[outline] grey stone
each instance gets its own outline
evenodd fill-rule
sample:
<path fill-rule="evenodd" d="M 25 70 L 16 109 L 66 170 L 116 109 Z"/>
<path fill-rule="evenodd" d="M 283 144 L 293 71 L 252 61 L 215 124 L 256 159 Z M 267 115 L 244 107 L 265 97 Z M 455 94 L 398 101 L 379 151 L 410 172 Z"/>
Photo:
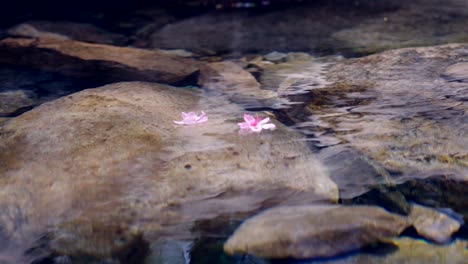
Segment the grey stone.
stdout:
<path fill-rule="evenodd" d="M 264 56 L 265 59 L 272 62 L 278 62 L 284 60 L 288 57 L 288 54 L 283 53 L 274 51 L 274 52 L 269 53 Z"/>
<path fill-rule="evenodd" d="M 456 232 L 460 229 L 461 225 L 458 221 L 441 212 L 437 211 L 433 209 L 415 204 L 413 204 L 409 218 L 417 232 L 422 236 L 432 241 L 439 243 L 443 243 L 448 242 L 451 238 L 452 234 Z"/>
<path fill-rule="evenodd" d="M 229 254 L 250 254 L 267 258 L 293 258 L 300 259 L 320 257 L 330 257 L 352 251 L 386 238 L 399 235 L 408 225 L 406 219 L 400 216 L 389 213 L 379 207 L 363 206 L 322 206 L 310 205 L 312 206 L 280 207 L 271 209 L 249 219 L 241 225 L 227 241 L 224 246 L 225 252 Z"/>

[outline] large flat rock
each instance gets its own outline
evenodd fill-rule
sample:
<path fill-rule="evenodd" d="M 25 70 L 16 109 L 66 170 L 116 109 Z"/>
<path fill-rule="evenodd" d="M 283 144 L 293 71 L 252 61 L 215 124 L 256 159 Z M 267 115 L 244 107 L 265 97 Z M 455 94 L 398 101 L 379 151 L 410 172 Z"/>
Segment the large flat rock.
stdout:
<path fill-rule="evenodd" d="M 468 173 L 468 139 L 467 131 L 468 121 L 465 113 L 468 109 L 467 99 L 468 87 L 464 78 L 465 74 L 466 55 L 468 48 L 467 44 L 451 44 L 439 46 L 393 50 L 355 59 L 339 59 L 330 60 L 325 68 L 303 68 L 298 77 L 283 74 L 286 70 L 295 68 L 294 62 L 280 63 L 272 67 L 267 67 L 260 79 L 261 87 L 269 87 L 278 93 L 285 88 L 294 91 L 296 86 L 310 91 L 302 96 L 293 97 L 301 103 L 284 110 L 284 115 L 303 133 L 311 136 L 314 144 L 319 148 L 328 147 L 319 154 L 330 170 L 330 175 L 340 187 L 340 191 L 344 198 L 350 198 L 362 194 L 374 185 L 399 183 L 415 178 L 423 178 L 433 176 L 466 182 Z"/>
<path fill-rule="evenodd" d="M 320 200 L 333 201 L 338 198 L 338 189 L 298 134 L 276 122 L 278 130 L 252 135 L 239 135 L 237 123 L 242 120 L 242 109 L 220 98 L 204 97 L 199 91 L 154 84 L 134 82 L 115 84 L 83 91 L 42 105 L 11 120 L 0 128 L 0 231 L 10 241 L 23 241 L 18 248 L 24 250 L 36 236 L 53 228 L 55 234 L 60 234 L 61 227 L 72 221 L 97 221 L 104 226 L 119 223 L 135 227 L 148 238 L 161 233 L 168 235 L 189 235 L 190 226 L 195 220 L 236 212 L 244 212 L 259 209 L 264 201 L 284 203 L 298 194 L 304 194 L 302 203 Z M 209 117 L 208 123 L 191 127 L 177 126 L 172 121 L 180 119 L 181 111 L 205 110 Z M 73 231 L 74 238 L 87 231 L 78 228 Z M 84 252 L 85 239 L 79 239 L 81 245 L 75 250 Z M 66 252 L 73 251 L 67 246 Z"/>
<path fill-rule="evenodd" d="M 200 69 L 201 63 L 186 58 L 164 54 L 160 52 L 128 47 L 120 47 L 102 44 L 87 43 L 68 39 L 49 37 L 37 38 L 39 39 L 25 38 L 8 38 L 0 41 L 0 62 L 10 64 L 27 66 L 46 71 L 56 72 L 77 77 L 84 77 L 106 82 L 129 81 L 150 81 L 164 83 L 174 83 L 185 79 Z"/>

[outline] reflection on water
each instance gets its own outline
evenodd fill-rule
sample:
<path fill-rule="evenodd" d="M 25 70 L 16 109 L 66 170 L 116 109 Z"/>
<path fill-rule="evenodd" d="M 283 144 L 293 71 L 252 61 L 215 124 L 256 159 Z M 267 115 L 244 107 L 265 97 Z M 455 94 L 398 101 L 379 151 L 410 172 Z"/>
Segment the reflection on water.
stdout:
<path fill-rule="evenodd" d="M 466 40 L 466 3 L 453 0 L 443 8 L 434 0 L 419 10 L 420 2 L 406 3 L 365 1 L 359 10 L 360 1 L 333 6 L 342 1 L 322 1 L 285 10 L 285 24 L 278 20 L 279 9 L 264 10 L 248 15 L 236 12 L 186 14 L 180 18 L 164 12 L 141 11 L 115 27 L 129 35 L 129 43 L 144 48 L 182 48 L 187 56 L 207 61 L 232 60 L 220 75 L 199 82 L 188 78 L 190 86 L 167 90 L 146 84 L 127 84 L 118 92 L 84 93 L 31 110 L 42 104 L 84 89 L 104 85 L 99 81 L 9 65 L 0 65 L 0 244 L 0 263 L 172 263 L 412 263 L 411 254 L 418 254 L 418 261 L 463 263 L 466 250 L 466 223 L 454 237 L 455 242 L 440 246 L 404 236 L 389 242 L 336 258 L 301 261 L 260 259 L 252 256 L 228 256 L 222 252 L 222 244 L 244 220 L 256 213 L 273 206 L 307 204 L 326 201 L 347 204 L 373 204 L 400 214 L 408 214 L 411 201 L 438 209 L 460 220 L 467 220 L 468 126 L 466 46 L 395 51 L 362 58 L 346 59 L 333 53 L 341 52 L 351 56 L 404 46 L 425 45 Z M 259 134 L 241 135 L 237 124 L 246 112 L 272 118 L 279 130 Z M 206 111 L 209 123 L 195 126 L 177 126 L 171 122 L 178 119 L 181 111 Z M 317 57 L 296 50 L 320 51 L 333 56 Z M 286 53 L 269 53 L 273 47 Z M 234 65 L 239 65 L 239 72 L 232 72 Z M 155 14 L 163 20 L 156 21 Z"/>

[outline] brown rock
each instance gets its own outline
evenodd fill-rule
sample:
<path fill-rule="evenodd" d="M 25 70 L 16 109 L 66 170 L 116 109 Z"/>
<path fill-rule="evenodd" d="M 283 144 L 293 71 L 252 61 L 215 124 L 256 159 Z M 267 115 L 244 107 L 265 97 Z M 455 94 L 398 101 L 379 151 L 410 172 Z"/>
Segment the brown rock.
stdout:
<path fill-rule="evenodd" d="M 384 238 L 398 235 L 409 225 L 403 217 L 389 213 L 379 207 L 363 206 L 344 207 L 340 206 L 314 206 L 280 207 L 272 209 L 253 217 L 242 224 L 228 240 L 223 247 L 227 254 L 250 254 L 267 258 L 294 258 L 299 259 L 319 257 L 329 257 L 355 250 Z"/>
<path fill-rule="evenodd" d="M 210 90 L 218 91 L 224 93 L 233 101 L 248 107 L 260 107 L 265 104 L 272 106 L 274 103 L 278 103 L 279 100 L 276 92 L 261 89 L 260 85 L 252 75 L 240 66 L 232 62 L 226 61 L 221 62 L 209 63 L 200 68 L 200 76 L 198 81 L 199 85 Z"/>
<path fill-rule="evenodd" d="M 64 223 L 59 226 L 53 231 L 50 232 L 51 241 L 49 243 L 50 250 L 55 254 L 68 256 L 73 258 L 77 261 L 89 262 L 91 260 L 107 259 L 110 260 L 118 260 L 122 263 L 140 263 L 141 259 L 144 258 L 148 250 L 148 246 L 144 240 L 142 234 L 135 228 L 121 224 L 116 223 L 110 224 L 104 221 L 93 221 L 82 219 L 81 220 Z"/>
<path fill-rule="evenodd" d="M 36 39 L 18 38 L 20 39 L 8 38 L 0 41 L 0 62 L 12 64 L 29 66 L 43 70 L 57 72 L 78 77 L 89 77 L 100 80 L 110 82 L 134 80 L 141 81 L 150 81 L 166 83 L 173 83 L 183 80 L 198 70 L 201 64 L 190 59 L 167 55 L 154 51 L 124 47 L 118 47 L 101 44 L 94 44 L 70 40 L 50 38 Z"/>
<path fill-rule="evenodd" d="M 464 240 L 457 240 L 452 243 L 445 245 L 436 245 L 420 240 L 413 239 L 406 237 L 390 239 L 388 243 L 398 249 L 386 254 L 351 254 L 345 257 L 328 260 L 326 263 L 335 264 L 363 263 L 368 264 L 425 264 L 429 263 L 434 264 L 465 264 L 468 257 L 468 250 L 465 249 L 468 247 L 468 241 Z"/>
<path fill-rule="evenodd" d="M 338 191 L 299 134 L 275 122 L 278 130 L 246 136 L 239 135 L 237 122 L 241 120 L 243 110 L 219 97 L 203 97 L 197 90 L 177 88 L 156 84 L 131 82 L 119 83 L 83 91 L 42 105 L 18 117 L 12 119 L 0 128 L 0 229 L 8 239 L 27 241 L 52 227 L 71 220 L 89 219 L 111 225 L 121 221 L 139 226 L 145 237 L 161 233 L 188 235 L 191 224 L 198 219 L 210 218 L 220 214 L 256 210 L 265 201 L 287 202 L 294 194 L 304 194 L 303 202 L 338 199 Z M 210 123 L 187 127 L 174 125 L 173 120 L 178 120 L 182 111 L 205 109 Z"/>
<path fill-rule="evenodd" d="M 19 111 L 24 108 L 31 107 L 34 103 L 28 94 L 21 90 L 15 91 L 8 91 L 0 92 L 0 117 L 4 116 L 3 117 L 11 115 Z"/>
<path fill-rule="evenodd" d="M 125 40 L 124 36 L 117 34 L 108 32 L 91 24 L 71 22 L 69 21 L 27 21 L 29 22 L 22 23 L 11 28 L 7 32 L 8 34 L 13 36 L 31 38 L 52 38 L 65 40 L 70 39 L 86 42 L 108 44 L 124 44 Z"/>
<path fill-rule="evenodd" d="M 412 223 L 418 234 L 432 241 L 439 243 L 444 243 L 450 240 L 452 234 L 458 231 L 461 226 L 459 222 L 445 214 L 437 211 L 433 209 L 422 206 L 415 204 L 413 204 L 409 218 Z"/>

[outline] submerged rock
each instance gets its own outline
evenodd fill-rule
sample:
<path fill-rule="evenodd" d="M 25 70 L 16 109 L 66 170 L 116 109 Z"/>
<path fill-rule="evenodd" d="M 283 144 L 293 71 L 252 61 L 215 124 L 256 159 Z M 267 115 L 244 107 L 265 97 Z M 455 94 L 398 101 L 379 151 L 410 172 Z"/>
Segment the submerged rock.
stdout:
<path fill-rule="evenodd" d="M 147 264 L 186 264 L 190 263 L 190 250 L 192 245 L 191 242 L 183 241 L 161 241 L 155 243 L 150 246 L 151 251 L 151 255 L 149 255 L 145 262 Z"/>
<path fill-rule="evenodd" d="M 359 59 L 351 60 L 336 64 L 327 71 L 327 80 L 335 82 L 324 89 L 324 91 L 344 82 L 346 87 L 356 86 L 361 88 L 352 93 L 337 94 L 332 93 L 326 97 L 329 101 L 327 106 L 316 110 L 309 108 L 315 116 L 328 124 L 335 131 L 350 131 L 340 137 L 356 148 L 380 163 L 389 170 L 413 177 L 444 174 L 466 179 L 468 168 L 468 139 L 467 118 L 463 113 L 468 109 L 468 105 L 463 98 L 468 92 L 468 87 L 463 83 L 447 81 L 443 76 L 447 68 L 457 62 L 462 61 L 468 49 L 468 45 L 453 44 L 424 48 L 410 48 L 385 52 Z M 330 117 L 330 112 L 342 114 Z M 343 100 L 349 104 L 342 104 Z"/>
<path fill-rule="evenodd" d="M 423 179 L 413 179 L 409 180 L 404 183 L 397 186 L 396 187 L 407 199 L 428 207 L 438 208 L 438 210 L 448 209 L 446 212 L 454 211 L 455 213 L 449 215 L 460 221 L 468 222 L 468 199 L 461 199 L 461 197 L 465 197 L 468 190 L 468 181 L 462 179 L 452 178 L 447 178 L 438 176 L 434 176 Z"/>
<path fill-rule="evenodd" d="M 457 63 L 448 67 L 444 73 L 444 74 L 448 79 L 449 81 L 464 82 L 468 82 L 468 62 L 463 62 L 461 63 Z"/>
<path fill-rule="evenodd" d="M 268 61 L 275 62 L 279 62 L 285 60 L 288 56 L 289 55 L 284 53 L 273 51 L 275 52 L 271 52 L 265 55 L 264 58 Z"/>
<path fill-rule="evenodd" d="M 412 223 L 418 234 L 432 241 L 439 243 L 443 243 L 447 242 L 451 239 L 451 235 L 459 230 L 461 225 L 458 221 L 443 213 L 430 208 L 424 207 L 413 203 L 409 218 Z"/>
<path fill-rule="evenodd" d="M 0 92 L 0 117 L 4 117 L 8 116 L 13 115 L 20 112 L 24 109 L 31 108 L 34 103 L 33 99 L 25 91 L 19 90 L 14 91 L 4 91 Z"/>
<path fill-rule="evenodd" d="M 148 245 L 141 233 L 134 229 L 121 223 L 114 223 L 110 224 L 106 222 L 83 220 L 64 223 L 51 232 L 48 244 L 53 255 L 65 256 L 71 259 L 73 263 L 83 263 L 98 262 L 99 260 L 118 261 L 121 263 L 142 263 L 142 260 L 148 252 Z"/>
<path fill-rule="evenodd" d="M 449 45 L 421 48 L 411 48 L 389 51 L 357 59 L 339 60 L 333 62 L 319 71 L 315 69 L 304 70 L 304 76 L 308 70 L 318 84 L 302 86 L 308 93 L 302 96 L 292 97 L 304 103 L 285 109 L 283 115 L 289 118 L 301 132 L 311 136 L 311 140 L 319 142 L 318 147 L 328 147 L 321 155 L 325 163 L 331 167 L 332 176 L 340 187 L 340 192 L 351 198 L 379 184 L 397 184 L 413 178 L 422 178 L 430 176 L 444 176 L 448 179 L 467 180 L 468 168 L 467 118 L 464 114 L 468 108 L 466 98 L 468 87 L 465 83 L 447 80 L 447 69 L 464 61 L 468 46 L 463 44 L 449 44 Z M 272 67 L 263 72 L 261 83 L 280 93 L 287 78 L 281 78 L 281 69 Z M 352 160 L 368 165 L 360 167 L 367 176 L 361 175 L 360 181 L 349 182 L 346 172 L 354 170 Z M 326 144 L 331 137 L 339 141 Z M 288 87 L 297 87 L 297 85 L 289 83 Z M 280 63 L 274 67 L 281 67 Z"/>
<path fill-rule="evenodd" d="M 150 81 L 166 83 L 174 83 L 185 79 L 200 69 L 201 63 L 185 58 L 169 55 L 154 51 L 125 47 L 119 47 L 101 44 L 94 44 L 71 40 L 41 38 L 37 39 L 19 38 L 8 38 L 0 41 L 0 62 L 17 65 L 23 65 L 47 71 L 56 72 L 77 77 L 84 77 L 105 82 L 128 81 Z"/>
<path fill-rule="evenodd" d="M 214 11 L 202 13 L 201 15 L 190 17 L 168 24 L 163 27 L 153 27 L 151 32 L 145 31 L 141 34 L 136 35 L 136 44 L 143 47 L 162 48 L 181 48 L 196 51 L 210 50 L 216 53 L 231 52 L 240 52 L 244 53 L 277 51 L 281 52 L 298 51 L 320 51 L 333 49 L 336 43 L 330 37 L 332 33 L 356 24 L 368 15 L 369 9 L 376 15 L 390 8 L 394 8 L 394 4 L 370 2 L 365 1 L 358 8 L 352 3 L 341 2 L 337 4 L 312 3 L 299 5 L 288 8 L 266 10 L 266 12 L 244 11 L 218 12 Z"/>
<path fill-rule="evenodd" d="M 165 235 L 178 234 L 190 235 L 190 226 L 195 220 L 209 218 L 226 213 L 257 210 L 266 200 L 270 203 L 284 203 L 303 193 L 300 203 L 305 203 L 320 200 L 337 201 L 338 190 L 302 139 L 300 135 L 276 122 L 278 129 L 272 132 L 239 136 L 237 122 L 241 120 L 243 110 L 219 97 L 205 97 L 196 90 L 177 88 L 156 84 L 134 82 L 114 84 L 84 91 L 50 102 L 11 120 L 0 128 L 0 234 L 24 248 L 28 246 L 30 240 L 54 226 L 60 229 L 62 223 L 83 219 L 103 221 L 103 225 L 112 225 L 117 221 L 137 226 L 149 239 L 161 233 Z M 180 112 L 191 110 L 205 110 L 209 118 L 208 123 L 189 127 L 174 125 L 173 120 L 179 119 Z M 86 238 L 75 238 L 86 243 Z"/>
<path fill-rule="evenodd" d="M 225 252 L 229 254 L 250 254 L 267 258 L 293 258 L 300 259 L 322 257 L 330 257 L 352 251 L 379 241 L 385 238 L 399 235 L 408 225 L 405 218 L 387 212 L 381 208 L 368 206 L 314 206 L 280 207 L 268 210 L 244 222 L 227 241 L 224 246 Z"/>
<path fill-rule="evenodd" d="M 339 258 L 329 259 L 325 260 L 327 264 L 344 264 L 355 263 L 378 264 L 424 264 L 428 263 L 435 264 L 465 264 L 468 257 L 468 250 L 465 249 L 468 247 L 468 241 L 464 240 L 457 240 L 450 244 L 446 245 L 434 245 L 421 240 L 417 240 L 406 237 L 399 238 L 388 240 L 388 249 L 382 253 L 373 253 L 353 254 Z M 325 262 L 322 260 L 303 261 L 300 263 L 309 264 L 320 264 Z"/>
<path fill-rule="evenodd" d="M 391 49 L 420 46 L 429 46 L 449 43 L 466 42 L 468 39 L 465 28 L 468 21 L 467 2 L 456 0 L 445 1 L 442 6 L 438 0 L 418 0 L 420 1 L 401 2 L 399 7 L 365 19 L 350 27 L 337 31 L 332 34 L 332 38 L 346 49 L 356 53 L 369 54 Z"/>
<path fill-rule="evenodd" d="M 252 10 L 233 10 L 226 12 L 212 11 L 174 21 L 161 27 L 161 23 L 156 21 L 153 27 L 146 25 L 135 36 L 135 45 L 156 48 L 181 48 L 193 51 L 209 50 L 219 53 L 267 53 L 275 51 L 283 52 L 298 51 L 329 53 L 344 53 L 352 56 L 373 53 L 389 49 L 417 46 L 427 46 L 457 42 L 466 42 L 468 38 L 465 28 L 468 18 L 467 3 L 459 0 L 446 0 L 442 7 L 439 0 L 415 0 L 408 2 L 393 0 L 378 1 L 362 0 L 358 2 L 331 0 L 326 2 L 320 1 L 311 1 L 281 9 L 273 8 L 260 11 Z"/>
<path fill-rule="evenodd" d="M 268 106 L 273 107 L 280 101 L 276 92 L 261 89 L 260 85 L 254 77 L 240 66 L 232 62 L 226 61 L 220 62 L 210 63 L 203 66 L 200 71 L 200 77 L 198 81 L 199 85 L 207 89 L 225 94 L 229 97 L 229 99 L 244 106 L 244 107 L 257 108 Z"/>
<path fill-rule="evenodd" d="M 96 43 L 120 45 L 124 44 L 126 40 L 124 36 L 106 31 L 92 24 L 71 22 L 69 21 L 28 21 L 15 26 L 11 28 L 7 31 L 9 35 L 18 37 L 35 38 L 53 38 L 59 40 L 65 40 L 70 39 L 87 42 Z"/>

